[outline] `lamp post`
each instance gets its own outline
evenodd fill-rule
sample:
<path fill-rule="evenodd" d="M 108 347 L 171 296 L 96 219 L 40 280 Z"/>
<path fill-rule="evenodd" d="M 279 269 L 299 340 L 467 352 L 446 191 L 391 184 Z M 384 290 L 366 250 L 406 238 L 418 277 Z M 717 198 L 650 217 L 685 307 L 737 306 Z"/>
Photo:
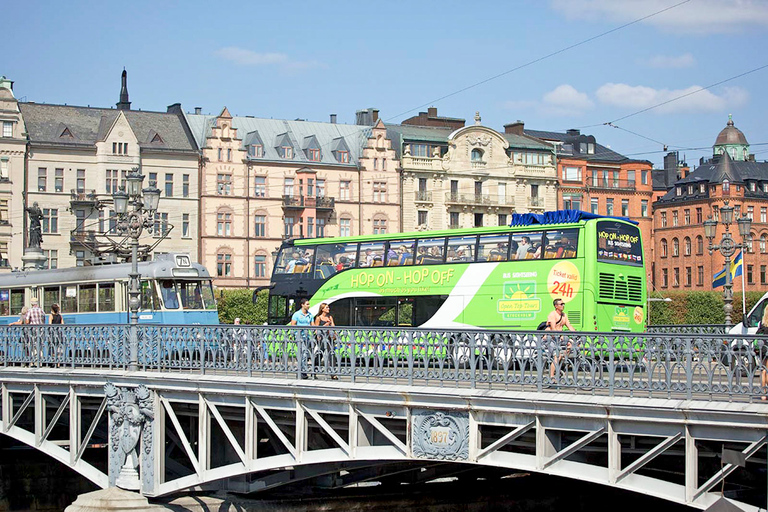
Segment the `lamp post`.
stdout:
<path fill-rule="evenodd" d="M 732 279 L 730 268 L 731 258 L 738 249 L 746 249 L 748 246 L 751 228 L 751 220 L 748 216 L 743 216 L 737 220 L 739 232 L 742 239 L 742 243 L 736 243 L 729 231 L 731 225 L 733 221 L 733 216 L 734 208 L 729 205 L 729 201 L 725 200 L 723 208 L 720 208 L 721 222 L 725 226 L 725 230 L 718 245 L 713 245 L 718 222 L 710 217 L 704 223 L 705 234 L 709 241 L 709 245 L 708 249 L 711 256 L 715 250 L 719 250 L 725 259 L 726 279 L 723 292 L 724 302 L 725 324 L 731 326 L 731 315 L 733 308 L 732 304 L 733 300 Z"/>
<path fill-rule="evenodd" d="M 139 239 L 144 229 L 151 229 L 154 222 L 154 217 L 159 202 L 160 190 L 153 186 L 142 189 L 141 187 L 144 177 L 137 166 L 126 175 L 126 190 L 119 190 L 113 194 L 114 207 L 117 218 L 116 230 L 119 234 L 129 236 L 131 248 L 131 268 L 129 288 L 130 329 L 129 334 L 129 370 L 138 370 L 138 313 L 140 306 L 140 275 L 138 269 L 138 255 Z"/>

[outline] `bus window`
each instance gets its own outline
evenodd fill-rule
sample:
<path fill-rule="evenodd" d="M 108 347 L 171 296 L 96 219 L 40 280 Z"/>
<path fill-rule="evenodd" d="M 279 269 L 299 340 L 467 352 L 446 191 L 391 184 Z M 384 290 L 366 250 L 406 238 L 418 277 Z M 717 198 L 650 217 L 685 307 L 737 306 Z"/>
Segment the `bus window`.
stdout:
<path fill-rule="evenodd" d="M 384 256 L 384 242 L 372 242 L 370 243 L 361 243 L 359 254 L 358 267 L 368 267 L 383 266 Z"/>
<path fill-rule="evenodd" d="M 430 239 L 426 239 L 418 240 L 416 264 L 440 264 L 444 262 L 444 256 L 445 238 L 434 238 Z"/>
<path fill-rule="evenodd" d="M 614 221 L 600 221 L 597 225 L 597 245 L 598 261 L 620 264 L 642 266 L 643 260 L 640 231 L 636 226 Z"/>
<path fill-rule="evenodd" d="M 346 244 L 341 244 L 337 246 L 338 250 L 334 255 L 334 260 L 336 264 L 336 272 L 351 268 L 355 268 L 357 259 L 358 245 L 357 243 L 348 243 Z"/>
<path fill-rule="evenodd" d="M 60 289 L 59 285 L 54 287 L 44 287 L 43 292 L 43 303 L 41 306 L 46 310 L 50 310 L 50 306 L 55 303 L 60 303 Z"/>
<path fill-rule="evenodd" d="M 478 261 L 505 261 L 508 259 L 509 239 L 509 234 L 503 234 L 480 235 L 478 250 Z"/>
<path fill-rule="evenodd" d="M 100 312 L 109 311 L 115 311 L 115 283 L 100 283 L 98 286 L 98 309 Z"/>
<path fill-rule="evenodd" d="M 203 309 L 203 299 L 200 284 L 199 282 L 185 281 L 187 282 L 182 281 L 178 283 L 178 285 L 180 291 L 182 306 L 183 309 Z"/>
<path fill-rule="evenodd" d="M 274 274 L 279 274 L 292 273 L 294 268 L 295 263 L 300 257 L 300 252 L 292 247 L 283 247 L 280 251 L 276 260 L 274 270 Z M 289 270 L 288 271 L 289 262 L 293 262 Z"/>
<path fill-rule="evenodd" d="M 6 289 L 2 289 L 4 290 L 0 290 L 0 315 L 5 316 L 10 315 L 10 290 Z"/>
<path fill-rule="evenodd" d="M 79 294 L 78 307 L 80 312 L 96 312 L 96 285 L 92 284 L 86 285 L 82 283 L 79 287 Z"/>
<path fill-rule="evenodd" d="M 387 327 L 394 326 L 396 320 L 397 300 L 393 297 L 382 297 L 378 298 L 358 298 L 355 310 L 355 326 L 370 326 Z"/>
<path fill-rule="evenodd" d="M 578 238 L 578 229 L 564 229 L 562 230 L 555 230 L 547 231 L 546 236 L 548 240 L 548 248 L 544 256 L 545 259 L 552 259 L 575 258 L 577 254 Z"/>
<path fill-rule="evenodd" d="M 78 313 L 77 302 L 77 285 L 70 285 L 68 286 L 61 286 L 61 313 Z"/>
<path fill-rule="evenodd" d="M 336 301 L 330 304 L 331 314 L 334 319 L 334 323 L 338 326 L 348 326 L 352 325 L 351 320 L 352 316 L 350 312 L 353 307 L 354 298 L 344 298 Z"/>
<path fill-rule="evenodd" d="M 140 285 L 140 289 L 141 309 L 146 310 L 155 310 L 159 309 L 159 299 L 157 295 L 157 292 L 154 287 L 154 282 L 143 280 Z"/>
<path fill-rule="evenodd" d="M 517 244 L 516 255 L 516 260 L 541 258 L 541 250 L 542 232 L 528 232 L 526 233 L 520 233 L 512 234 L 512 240 L 511 244 L 513 247 Z"/>
<path fill-rule="evenodd" d="M 476 236 L 465 236 L 461 237 L 452 237 L 448 239 L 448 246 L 446 258 L 446 262 L 469 262 L 474 261 L 476 240 Z"/>
<path fill-rule="evenodd" d="M 393 240 L 389 242 L 390 249 L 394 254 L 388 254 L 389 256 L 387 265 L 392 266 L 413 265 L 413 256 L 415 244 L 415 240 L 411 239 L 412 240 Z"/>
<path fill-rule="evenodd" d="M 425 323 L 433 317 L 437 311 L 443 304 L 447 300 L 447 296 L 443 295 L 444 296 L 420 296 L 415 298 L 414 314 L 413 321 L 415 326 L 419 326 Z"/>
<path fill-rule="evenodd" d="M 340 250 L 338 245 L 323 245 L 316 248 L 316 261 L 314 273 L 314 278 L 323 280 L 332 276 L 336 271 L 336 264 L 333 256 L 341 251 Z"/>
<path fill-rule="evenodd" d="M 414 297 L 409 297 L 407 298 L 402 298 L 398 299 L 398 304 L 397 327 L 414 327 L 413 312 Z"/>
<path fill-rule="evenodd" d="M 164 309 L 179 309 L 179 304 L 177 288 L 175 282 L 171 280 L 161 280 L 159 283 Z"/>

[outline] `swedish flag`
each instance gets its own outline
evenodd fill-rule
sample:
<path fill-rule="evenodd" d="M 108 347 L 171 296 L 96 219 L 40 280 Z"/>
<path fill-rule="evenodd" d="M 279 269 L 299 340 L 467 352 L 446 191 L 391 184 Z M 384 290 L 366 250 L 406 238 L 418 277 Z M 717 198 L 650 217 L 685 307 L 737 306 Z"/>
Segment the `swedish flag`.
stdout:
<path fill-rule="evenodd" d="M 722 286 L 724 286 L 726 282 L 726 268 L 723 268 L 721 271 L 714 275 L 712 285 L 713 289 Z"/>
<path fill-rule="evenodd" d="M 730 269 L 731 277 L 733 281 L 737 276 L 742 275 L 743 271 L 742 254 L 741 250 L 738 255 L 734 259 L 731 264 Z"/>

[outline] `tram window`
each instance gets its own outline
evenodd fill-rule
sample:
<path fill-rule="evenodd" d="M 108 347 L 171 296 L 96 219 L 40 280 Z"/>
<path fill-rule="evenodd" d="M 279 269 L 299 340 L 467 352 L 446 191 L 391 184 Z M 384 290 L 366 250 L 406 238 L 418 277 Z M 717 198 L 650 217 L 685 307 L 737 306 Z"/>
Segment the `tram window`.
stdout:
<path fill-rule="evenodd" d="M 508 259 L 509 239 L 509 234 L 492 234 L 490 235 L 481 235 L 479 240 L 478 251 L 478 261 L 505 261 Z"/>
<path fill-rule="evenodd" d="M 515 259 L 521 260 L 526 259 L 536 259 L 541 257 L 541 252 L 542 232 L 524 232 L 512 234 L 512 243 L 513 248 L 517 246 Z"/>
<path fill-rule="evenodd" d="M 10 315 L 10 290 L 6 289 L 2 289 L 4 290 L 0 290 L 0 315 L 5 316 Z"/>
<path fill-rule="evenodd" d="M 180 291 L 183 309 L 203 309 L 203 300 L 199 282 L 188 282 L 179 282 L 178 284 Z"/>
<path fill-rule="evenodd" d="M 205 310 L 217 310 L 217 306 L 215 298 L 214 298 L 212 286 L 210 281 L 204 281 L 200 283 L 200 288 L 204 305 Z"/>
<path fill-rule="evenodd" d="M 476 236 L 461 236 L 459 237 L 452 237 L 448 239 L 447 262 L 472 262 L 475 258 Z"/>
<path fill-rule="evenodd" d="M 577 254 L 578 238 L 578 229 L 564 229 L 561 230 L 546 231 L 547 247 L 543 257 L 546 259 L 574 258 Z"/>
<path fill-rule="evenodd" d="M 15 315 L 20 314 L 22 309 L 24 306 L 24 297 L 25 291 L 22 289 L 10 290 L 10 303 L 11 315 Z"/>
<path fill-rule="evenodd" d="M 360 247 L 358 263 L 358 267 L 370 267 L 383 266 L 384 258 L 384 242 L 371 242 L 369 243 L 361 243 Z"/>
<path fill-rule="evenodd" d="M 412 265 L 414 260 L 414 256 L 415 240 L 411 239 L 409 240 L 394 240 L 390 241 L 390 251 L 388 252 L 387 265 L 392 266 Z"/>
<path fill-rule="evenodd" d="M 100 283 L 98 286 L 98 307 L 99 311 L 115 311 L 115 283 Z"/>
<path fill-rule="evenodd" d="M 50 310 L 50 306 L 55 303 L 60 303 L 60 287 L 56 286 L 57 287 L 45 287 L 43 291 L 43 303 L 42 307 L 47 310 Z"/>
<path fill-rule="evenodd" d="M 445 238 L 433 238 L 427 239 L 418 240 L 416 264 L 439 264 L 444 262 L 444 256 Z"/>
<path fill-rule="evenodd" d="M 81 284 L 79 287 L 78 308 L 80 312 L 96 312 L 97 303 L 96 300 L 96 284 L 91 284 L 87 285 Z"/>
<path fill-rule="evenodd" d="M 77 285 L 69 285 L 67 286 L 61 286 L 61 313 L 78 313 L 77 290 Z"/>
<path fill-rule="evenodd" d="M 159 309 L 159 298 L 154 287 L 154 282 L 150 282 L 145 280 L 141 282 L 140 296 L 141 300 L 141 309 L 146 310 L 155 310 Z"/>
<path fill-rule="evenodd" d="M 159 282 L 164 309 L 178 309 L 179 307 L 178 293 L 176 283 L 171 280 L 163 280 Z"/>

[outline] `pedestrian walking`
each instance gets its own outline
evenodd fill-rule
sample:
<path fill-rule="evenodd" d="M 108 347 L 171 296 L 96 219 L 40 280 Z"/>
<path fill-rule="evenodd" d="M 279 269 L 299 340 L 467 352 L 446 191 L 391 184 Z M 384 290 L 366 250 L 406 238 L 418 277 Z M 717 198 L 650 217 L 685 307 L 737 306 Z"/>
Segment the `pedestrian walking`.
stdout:
<path fill-rule="evenodd" d="M 307 360 L 309 356 L 309 346 L 308 333 L 302 329 L 298 336 L 298 348 L 297 355 L 299 359 L 300 370 L 302 379 L 308 378 L 306 371 Z M 301 326 L 306 327 L 311 326 L 313 318 L 309 310 L 310 304 L 308 298 L 302 298 L 300 301 L 300 309 L 293 314 L 290 325 L 295 326 Z"/>
<path fill-rule="evenodd" d="M 27 323 L 31 325 L 43 325 L 45 322 L 45 313 L 43 309 L 39 306 L 39 298 L 33 297 L 30 301 L 31 306 L 27 313 Z"/>
<path fill-rule="evenodd" d="M 325 357 L 326 362 L 331 362 L 335 347 L 333 342 L 336 337 L 335 333 L 329 329 L 326 332 L 324 337 L 322 330 L 317 336 L 318 343 L 323 349 L 321 355 Z M 330 311 L 330 305 L 326 303 L 321 303 L 319 307 L 319 313 L 315 317 L 313 321 L 313 325 L 321 327 L 335 327 L 335 323 Z M 330 377 L 333 381 L 338 379 L 338 375 L 331 375 Z"/>
<path fill-rule="evenodd" d="M 60 313 L 60 307 L 57 303 L 51 304 L 51 313 L 49 316 L 48 324 L 65 324 L 62 316 Z"/>
<path fill-rule="evenodd" d="M 759 355 L 762 367 L 761 376 L 761 386 L 764 393 L 768 387 L 768 346 L 766 346 L 767 340 L 759 340 Z M 768 307 L 766 307 L 763 312 L 763 316 L 756 332 L 757 335 L 768 336 Z M 761 398 L 762 401 L 768 401 L 768 396 L 764 395 Z"/>
<path fill-rule="evenodd" d="M 556 298 L 553 302 L 554 310 L 548 315 L 546 325 L 546 330 L 555 331 L 563 331 L 563 327 L 567 327 L 570 332 L 574 330 L 565 312 L 565 302 L 560 298 Z M 567 341 L 563 345 L 563 337 L 552 335 L 549 342 L 551 358 L 550 369 L 550 379 L 554 380 L 557 369 L 566 355 L 568 354 L 571 348 L 571 342 Z"/>

